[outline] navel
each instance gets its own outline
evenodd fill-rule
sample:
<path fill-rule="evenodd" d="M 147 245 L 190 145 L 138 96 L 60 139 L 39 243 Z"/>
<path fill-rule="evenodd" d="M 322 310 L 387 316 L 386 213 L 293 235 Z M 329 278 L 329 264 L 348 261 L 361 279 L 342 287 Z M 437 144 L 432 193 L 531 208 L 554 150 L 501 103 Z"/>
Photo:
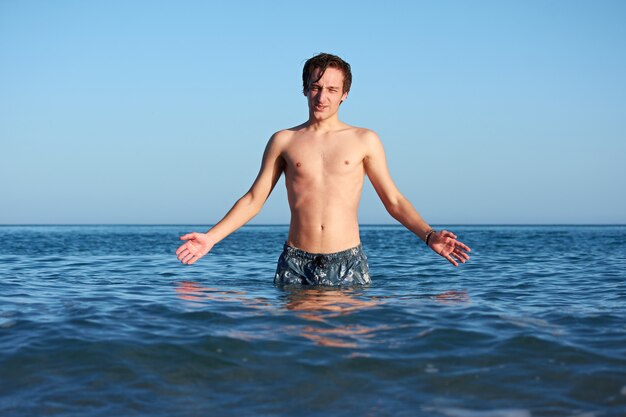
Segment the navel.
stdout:
<path fill-rule="evenodd" d="M 320 225 L 320 230 L 324 231 L 322 230 L 324 230 L 324 225 Z"/>
<path fill-rule="evenodd" d="M 296 165 L 296 167 L 301 167 L 301 163 L 299 162 L 297 162 Z"/>

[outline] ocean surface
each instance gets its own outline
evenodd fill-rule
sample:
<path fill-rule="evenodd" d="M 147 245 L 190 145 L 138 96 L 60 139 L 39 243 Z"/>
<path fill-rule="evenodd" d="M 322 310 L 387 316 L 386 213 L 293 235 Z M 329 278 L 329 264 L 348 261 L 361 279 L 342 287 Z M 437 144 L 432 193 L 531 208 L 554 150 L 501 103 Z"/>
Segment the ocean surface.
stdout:
<path fill-rule="evenodd" d="M 280 288 L 273 286 L 273 273 L 287 233 L 287 226 L 247 226 L 230 236 L 194 266 L 182 266 L 174 255 L 181 233 L 206 230 L 206 226 L 0 226 L 0 416 L 447 416 L 451 417 L 626 416 L 626 226 L 448 226 L 473 249 L 471 262 L 455 269 L 403 228 L 392 226 L 362 226 L 361 237 L 370 265 L 372 285 L 366 288 Z"/>

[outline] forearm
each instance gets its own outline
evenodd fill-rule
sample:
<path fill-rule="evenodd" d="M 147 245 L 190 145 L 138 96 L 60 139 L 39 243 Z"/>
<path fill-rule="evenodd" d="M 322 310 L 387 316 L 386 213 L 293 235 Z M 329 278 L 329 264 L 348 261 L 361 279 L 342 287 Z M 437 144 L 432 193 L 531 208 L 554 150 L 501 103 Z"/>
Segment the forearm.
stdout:
<path fill-rule="evenodd" d="M 424 241 L 428 232 L 432 229 L 420 215 L 409 201 L 405 197 L 401 196 L 393 203 L 386 205 L 386 208 L 390 215 L 423 241 Z"/>
<path fill-rule="evenodd" d="M 225 216 L 206 233 L 210 238 L 214 245 L 244 225 L 260 212 L 262 205 L 257 202 L 250 193 L 247 193 L 237 201 Z"/>

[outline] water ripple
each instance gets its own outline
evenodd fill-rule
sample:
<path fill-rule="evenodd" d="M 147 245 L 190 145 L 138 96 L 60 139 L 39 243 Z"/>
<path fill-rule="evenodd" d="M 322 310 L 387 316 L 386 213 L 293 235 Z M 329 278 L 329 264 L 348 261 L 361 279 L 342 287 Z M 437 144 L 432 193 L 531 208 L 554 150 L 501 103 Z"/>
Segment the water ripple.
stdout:
<path fill-rule="evenodd" d="M 373 278 L 371 287 L 357 289 L 275 288 L 271 281 L 287 227 L 245 227 L 222 242 L 208 257 L 192 267 L 181 266 L 173 255 L 180 234 L 195 227 L 165 226 L 0 226 L 0 415 L 104 415 L 194 416 L 199 415 L 406 416 L 410 415 L 518 417 L 548 415 L 609 416 L 626 414 L 626 286 L 625 255 L 604 257 L 606 247 L 614 254 L 626 254 L 626 227 L 518 227 L 462 226 L 453 228 L 475 250 L 471 262 L 458 269 L 451 268 L 402 228 L 382 226 L 363 227 L 362 238 Z M 602 236 L 602 249 L 594 243 Z"/>

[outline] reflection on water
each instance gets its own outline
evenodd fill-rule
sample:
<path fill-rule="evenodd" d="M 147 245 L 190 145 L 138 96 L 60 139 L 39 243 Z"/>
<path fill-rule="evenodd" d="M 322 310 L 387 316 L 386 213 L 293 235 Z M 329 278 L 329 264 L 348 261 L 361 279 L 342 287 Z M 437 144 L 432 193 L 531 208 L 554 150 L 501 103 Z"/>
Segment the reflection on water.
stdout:
<path fill-rule="evenodd" d="M 299 288 L 295 290 L 287 290 L 287 298 L 286 309 L 299 312 L 298 316 L 309 320 L 318 321 L 325 321 L 325 319 L 342 315 L 346 315 L 356 311 L 372 307 L 376 305 L 378 301 L 357 299 L 349 290 L 317 288 Z"/>
<path fill-rule="evenodd" d="M 381 330 L 387 326 L 368 327 L 364 325 L 340 324 L 333 318 L 349 315 L 361 310 L 369 309 L 377 305 L 378 301 L 360 299 L 349 290 L 317 288 L 299 288 L 295 290 L 287 290 L 286 306 L 288 310 L 297 312 L 297 316 L 312 323 L 303 327 L 300 333 L 301 336 L 322 346 L 349 348 L 356 348 L 367 339 L 371 338 L 376 331 Z"/>
<path fill-rule="evenodd" d="M 198 282 L 185 281 L 177 282 L 176 291 L 180 299 L 187 301 L 198 302 L 203 302 L 207 300 L 211 300 L 228 302 L 243 301 L 247 300 L 242 296 L 246 294 L 244 291 L 226 291 L 208 287 L 202 287 Z"/>
<path fill-rule="evenodd" d="M 358 298 L 351 290 L 341 289 L 311 288 L 293 288 L 285 290 L 284 305 L 277 307 L 270 305 L 266 299 L 259 297 L 254 297 L 244 291 L 221 290 L 216 288 L 206 287 L 197 282 L 187 281 L 176 282 L 175 290 L 178 298 L 187 302 L 207 304 L 215 302 L 238 303 L 250 314 L 250 309 L 263 309 L 269 313 L 280 314 L 295 312 L 297 318 L 305 320 L 305 325 L 285 324 L 281 329 L 274 329 L 275 332 L 294 333 L 316 343 L 317 345 L 350 348 L 355 348 L 364 340 L 372 337 L 375 331 L 388 328 L 386 326 L 369 327 L 363 325 L 341 324 L 335 318 L 352 314 L 358 311 L 371 308 L 378 304 L 379 300 Z M 239 331 L 235 334 L 227 333 L 231 336 L 247 340 L 254 338 L 253 334 L 245 335 Z"/>
<path fill-rule="evenodd" d="M 458 303 L 465 303 L 470 301 L 469 295 L 466 290 L 461 291 L 447 291 L 443 293 L 435 295 L 433 298 L 440 302 L 453 304 Z"/>
<path fill-rule="evenodd" d="M 296 334 L 321 346 L 348 348 L 356 348 L 368 343 L 374 343 L 377 332 L 391 330 L 391 325 L 368 326 L 364 324 L 347 324 L 341 319 L 356 313 L 372 309 L 387 302 L 402 299 L 431 299 L 441 303 L 451 304 L 469 302 L 467 291 L 449 291 L 430 296 L 418 295 L 390 296 L 380 297 L 372 296 L 366 297 L 362 289 L 342 289 L 318 287 L 281 287 L 277 289 L 284 292 L 284 304 L 277 306 L 270 304 L 266 298 L 255 297 L 244 291 L 222 290 L 210 287 L 204 287 L 200 283 L 191 281 L 176 282 L 176 293 L 180 299 L 188 302 L 205 304 L 215 302 L 236 303 L 245 310 L 236 315 L 252 314 L 254 310 L 262 309 L 265 313 L 280 314 L 295 313 L 296 317 L 305 321 L 303 325 L 285 324 L 280 328 L 271 331 L 286 334 Z M 228 336 L 246 340 L 258 338 L 260 334 L 266 334 L 257 330 L 249 333 L 227 331 Z"/>

